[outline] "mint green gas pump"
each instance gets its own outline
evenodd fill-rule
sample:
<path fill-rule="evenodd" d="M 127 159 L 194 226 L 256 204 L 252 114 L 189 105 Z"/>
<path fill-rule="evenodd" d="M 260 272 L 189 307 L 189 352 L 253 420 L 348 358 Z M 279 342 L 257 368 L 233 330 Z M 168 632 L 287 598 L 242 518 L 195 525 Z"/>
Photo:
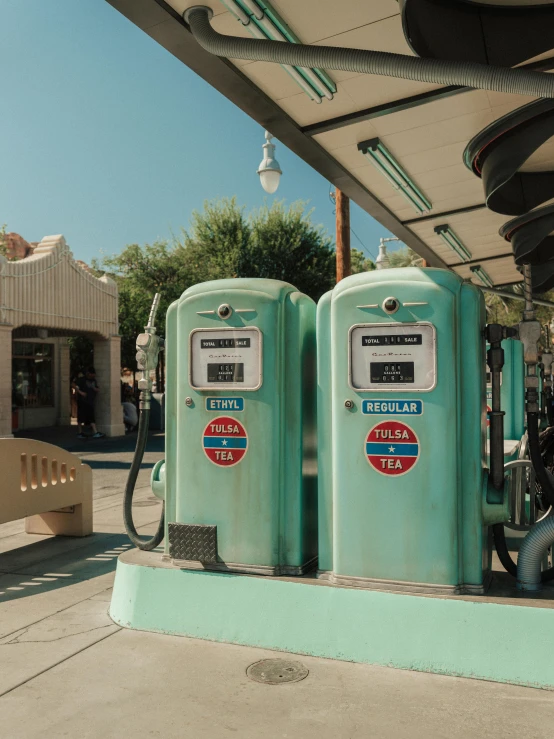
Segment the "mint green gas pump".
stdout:
<path fill-rule="evenodd" d="M 504 488 L 502 435 L 498 459 L 497 429 L 501 411 L 493 406 L 495 437 L 490 473 L 486 466 L 485 441 L 485 307 L 481 292 L 450 271 L 410 268 L 378 271 L 347 277 L 321 299 L 318 307 L 319 543 L 319 575 L 338 584 L 370 588 L 435 592 L 484 592 L 490 577 L 491 547 L 488 526 L 509 520 L 509 501 Z"/>
<path fill-rule="evenodd" d="M 176 567 L 272 575 L 299 575 L 315 567 L 317 559 L 317 494 L 315 452 L 315 303 L 285 282 L 262 279 L 226 279 L 194 285 L 169 307 L 166 324 L 166 458 L 153 468 L 151 489 L 165 502 L 165 559 Z"/>

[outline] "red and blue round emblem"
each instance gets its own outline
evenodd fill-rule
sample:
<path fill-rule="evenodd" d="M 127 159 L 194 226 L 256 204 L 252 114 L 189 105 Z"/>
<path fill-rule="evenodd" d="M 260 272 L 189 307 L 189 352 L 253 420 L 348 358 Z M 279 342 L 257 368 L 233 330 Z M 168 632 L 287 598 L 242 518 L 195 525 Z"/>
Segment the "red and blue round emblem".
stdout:
<path fill-rule="evenodd" d="M 399 421 L 389 420 L 380 422 L 369 431 L 365 443 L 365 453 L 369 463 L 375 470 L 384 475 L 400 476 L 406 473 L 413 468 L 419 458 L 419 442 L 416 434 L 408 425 Z"/>
<path fill-rule="evenodd" d="M 248 444 L 248 437 L 245 427 L 237 419 L 225 416 L 221 416 L 210 421 L 205 428 L 203 434 L 203 450 L 210 461 L 219 466 L 228 467 L 235 465 L 241 461 L 247 452 Z"/>

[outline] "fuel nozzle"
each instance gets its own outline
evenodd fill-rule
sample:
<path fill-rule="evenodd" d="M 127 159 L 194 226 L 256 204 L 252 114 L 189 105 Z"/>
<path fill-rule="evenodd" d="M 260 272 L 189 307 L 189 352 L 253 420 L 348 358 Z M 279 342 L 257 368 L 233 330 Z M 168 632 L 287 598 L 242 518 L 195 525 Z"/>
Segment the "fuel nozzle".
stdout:
<path fill-rule="evenodd" d="M 152 389 L 152 381 L 149 373 L 157 368 L 158 362 L 159 352 L 163 347 L 163 340 L 156 334 L 155 319 L 160 300 L 160 294 L 156 293 L 154 297 L 149 316 L 144 332 L 138 335 L 136 341 L 136 346 L 137 352 L 136 356 L 137 366 L 142 374 L 139 380 L 138 385 L 140 392 L 140 409 L 149 409 L 150 405 Z"/>

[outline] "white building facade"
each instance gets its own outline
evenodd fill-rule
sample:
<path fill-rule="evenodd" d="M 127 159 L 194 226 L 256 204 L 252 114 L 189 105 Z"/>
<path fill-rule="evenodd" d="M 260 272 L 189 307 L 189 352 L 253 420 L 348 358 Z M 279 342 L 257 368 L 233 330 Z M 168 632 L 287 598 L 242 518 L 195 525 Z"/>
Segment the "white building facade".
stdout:
<path fill-rule="evenodd" d="M 11 436 L 14 428 L 20 429 L 69 424 L 71 420 L 70 369 L 69 337 L 82 335 L 91 338 L 94 346 L 94 364 L 100 389 L 96 404 L 97 429 L 109 436 L 124 435 L 120 397 L 120 338 L 118 332 L 118 293 L 116 283 L 107 276 L 96 278 L 82 263 L 76 262 L 62 235 L 44 237 L 31 255 L 17 261 L 9 261 L 0 255 L 0 437 Z"/>

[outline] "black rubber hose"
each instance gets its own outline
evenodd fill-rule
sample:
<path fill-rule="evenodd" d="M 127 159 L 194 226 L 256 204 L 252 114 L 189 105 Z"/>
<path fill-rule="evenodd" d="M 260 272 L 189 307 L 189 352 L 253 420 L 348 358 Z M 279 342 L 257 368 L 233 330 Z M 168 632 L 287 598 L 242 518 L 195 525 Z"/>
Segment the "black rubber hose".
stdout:
<path fill-rule="evenodd" d="M 540 447 L 539 416 L 538 412 L 527 412 L 527 421 L 529 452 L 531 461 L 542 492 L 549 505 L 554 506 L 554 489 L 547 471 L 544 465 Z"/>
<path fill-rule="evenodd" d="M 195 6 L 185 11 L 184 16 L 196 41 L 208 52 L 221 57 L 270 62 L 301 67 L 348 71 L 361 74 L 372 74 L 445 85 L 457 85 L 480 89 L 537 97 L 554 98 L 554 75 L 517 68 L 505 68 L 476 63 L 423 58 L 386 52 L 315 45 L 290 44 L 279 41 L 251 39 L 219 34 L 210 25 L 211 9 L 201 6 Z"/>
<path fill-rule="evenodd" d="M 140 414 L 135 452 L 128 476 L 124 494 L 123 514 L 126 533 L 133 544 L 138 548 L 145 551 L 150 551 L 156 548 L 162 541 L 164 537 L 165 519 L 165 502 L 163 506 L 158 529 L 153 537 L 145 540 L 139 536 L 133 521 L 132 508 L 132 503 L 136 482 L 141 466 L 147 442 L 149 426 L 150 409 L 141 409 Z"/>
<path fill-rule="evenodd" d="M 505 535 L 504 525 L 503 523 L 492 525 L 495 548 L 502 565 L 507 572 L 515 578 L 517 577 L 517 565 L 512 559 L 508 548 Z M 554 579 L 554 566 L 541 572 L 541 582 L 547 582 Z"/>
<path fill-rule="evenodd" d="M 552 427 L 554 423 L 554 415 L 552 391 L 547 395 L 546 402 L 546 412 L 548 427 Z"/>
<path fill-rule="evenodd" d="M 517 565 L 512 559 L 507 545 L 503 522 L 492 526 L 495 548 L 502 565 L 507 572 L 515 578 L 517 575 Z"/>

